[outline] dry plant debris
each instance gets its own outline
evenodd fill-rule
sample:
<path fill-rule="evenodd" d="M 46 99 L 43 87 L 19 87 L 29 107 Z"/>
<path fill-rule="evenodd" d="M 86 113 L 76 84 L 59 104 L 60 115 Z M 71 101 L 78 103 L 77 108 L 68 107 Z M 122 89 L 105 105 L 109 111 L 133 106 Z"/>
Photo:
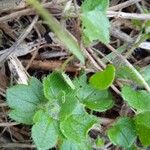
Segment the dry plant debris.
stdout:
<path fill-rule="evenodd" d="M 146 140 L 150 136 L 143 133 L 139 132 L 146 127 L 149 120 L 150 100 L 150 0 L 109 0 L 109 6 L 110 7 L 98 7 L 101 0 L 94 0 L 98 2 L 96 11 L 100 11 L 101 19 L 98 14 L 87 9 L 93 9 L 97 6 L 92 2 L 82 7 L 83 2 L 92 0 L 40 0 L 41 8 L 34 5 L 32 0 L 28 1 L 24 0 L 0 0 L 0 149 L 5 150 L 32 150 L 37 149 L 31 137 L 31 132 L 30 127 L 14 121 L 8 116 L 10 109 L 6 101 L 6 89 L 17 84 L 28 84 L 30 78 L 33 76 L 41 80 L 51 72 L 61 69 L 73 79 L 80 76 L 81 72 L 85 72 L 93 85 L 104 87 L 104 85 L 100 85 L 90 78 L 94 74 L 99 78 L 95 72 L 101 73 L 106 71 L 108 64 L 112 64 L 115 68 L 115 77 L 112 76 L 110 83 L 114 80 L 113 84 L 105 83 L 110 86 L 108 90 L 113 96 L 114 105 L 108 110 L 103 112 L 93 109 L 86 104 L 87 112 L 92 114 L 100 119 L 100 122 L 90 130 L 89 134 L 92 139 L 93 145 L 93 149 L 110 150 L 132 149 L 148 150 L 148 146 L 150 146 L 150 141 Z M 124 141 L 121 141 L 112 135 L 116 133 L 116 127 L 122 133 L 130 132 L 128 139 Z M 138 129 L 138 138 L 135 133 L 132 129 L 134 124 L 132 119 L 133 117 Z M 44 18 L 41 7 L 49 12 L 49 16 Z M 62 127 L 66 129 L 67 123 L 63 123 Z M 102 25 L 98 31 L 93 29 Z M 102 0 L 104 6 L 108 1 Z M 91 27 L 87 26 L 90 20 Z M 58 144 L 54 149 L 59 149 Z M 131 99 L 137 100 L 135 103 Z M 97 17 L 94 21 L 93 16 Z M 147 132 L 150 133 L 150 128 Z M 143 100 L 145 104 L 141 103 Z M 102 10 L 105 14 L 101 13 Z"/>

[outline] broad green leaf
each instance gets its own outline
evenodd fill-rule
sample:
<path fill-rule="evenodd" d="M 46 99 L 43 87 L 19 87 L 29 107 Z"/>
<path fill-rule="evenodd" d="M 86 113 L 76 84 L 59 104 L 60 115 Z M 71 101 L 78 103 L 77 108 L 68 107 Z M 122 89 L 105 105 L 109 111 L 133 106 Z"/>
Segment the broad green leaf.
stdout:
<path fill-rule="evenodd" d="M 123 117 L 125 118 L 119 118 L 119 119 L 108 131 L 108 136 L 111 141 L 114 145 L 118 145 L 124 147 L 124 148 L 128 148 L 132 146 L 136 138 L 136 132 L 134 122 L 133 120 L 127 117 Z"/>
<path fill-rule="evenodd" d="M 78 43 L 74 36 L 65 28 L 59 23 L 57 19 L 53 17 L 54 16 L 50 14 L 47 10 L 43 8 L 37 0 L 27 0 L 28 3 L 34 7 L 37 11 L 43 18 L 46 22 L 48 26 L 56 35 L 62 43 L 63 44 L 67 47 L 69 51 L 73 54 L 83 63 L 85 62 L 84 56 Z"/>
<path fill-rule="evenodd" d="M 103 12 L 107 12 L 106 11 L 109 5 L 109 0 L 93 0 L 95 1 L 91 0 L 84 0 L 84 1 L 81 6 L 82 12 L 84 12 L 82 13 L 87 12 L 95 10 L 98 10 Z"/>
<path fill-rule="evenodd" d="M 45 112 L 41 109 L 39 109 L 35 114 L 33 117 L 33 122 L 35 123 L 40 122 L 41 118 L 42 119 L 45 114 Z"/>
<path fill-rule="evenodd" d="M 87 75 L 85 74 L 80 75 L 77 79 L 77 77 L 74 78 L 73 83 L 75 85 L 76 89 L 78 89 L 79 91 L 79 89 L 87 86 Z"/>
<path fill-rule="evenodd" d="M 84 104 L 85 104 L 86 107 L 96 111 L 102 112 L 107 110 L 111 108 L 113 106 L 114 102 L 113 102 L 111 94 L 107 91 L 106 90 L 104 91 L 97 91 L 99 90 L 90 91 L 93 89 L 90 90 L 90 88 L 85 89 L 83 92 L 86 92 L 82 94 L 87 94 L 83 96 L 86 96 L 82 98 L 84 99 L 80 99 L 83 101 L 80 101 Z M 80 92 L 79 94 L 81 94 Z"/>
<path fill-rule="evenodd" d="M 113 65 L 108 65 L 104 71 L 102 71 L 98 72 L 91 76 L 89 81 L 90 85 L 97 89 L 104 90 L 102 89 L 107 89 L 112 83 L 114 81 L 115 75 L 115 69 Z"/>
<path fill-rule="evenodd" d="M 150 137 L 149 139 L 150 131 L 150 111 L 146 111 L 148 112 L 143 112 L 139 114 L 136 116 L 135 117 L 135 122 L 137 133 L 141 142 L 144 146 L 150 146 Z"/>
<path fill-rule="evenodd" d="M 61 146 L 60 150 L 79 150 L 78 147 L 78 145 L 74 142 L 69 140 L 65 140 L 65 142 L 64 140 Z"/>
<path fill-rule="evenodd" d="M 109 32 L 110 24 L 108 19 L 104 13 L 99 11 L 89 11 L 91 12 L 83 13 L 81 16 L 82 25 L 83 33 L 83 39 L 89 39 L 83 42 L 87 45 L 90 43 L 88 42 L 92 42 L 96 40 L 102 41 L 100 42 L 107 44 L 105 43 L 109 43 Z"/>
<path fill-rule="evenodd" d="M 61 146 L 60 150 L 92 150 L 92 147 L 89 145 L 92 143 L 88 143 L 88 144 L 84 142 L 82 143 L 77 143 L 73 141 L 69 140 L 64 140 Z"/>
<path fill-rule="evenodd" d="M 60 123 L 60 129 L 65 137 L 68 139 L 69 139 L 73 141 L 80 142 L 78 143 L 84 142 L 87 138 L 87 134 L 90 128 L 97 122 L 95 118 L 85 113 L 86 114 L 80 115 L 72 115 L 67 118 Z"/>
<path fill-rule="evenodd" d="M 37 78 L 33 77 L 30 79 L 29 86 L 31 86 L 31 89 L 39 99 L 40 100 L 42 101 L 46 101 L 43 90 L 43 85 Z"/>
<path fill-rule="evenodd" d="M 106 109 L 110 109 L 113 105 L 114 104 L 111 94 L 106 90 L 101 90 L 103 91 L 97 90 L 87 84 L 86 79 L 87 78 L 86 75 L 82 75 L 82 76 L 77 79 L 77 77 L 74 81 L 74 83 L 77 88 L 77 96 L 80 102 L 84 104 L 86 107 L 96 111 L 102 112 L 108 110 Z"/>
<path fill-rule="evenodd" d="M 44 98 L 42 88 L 42 84 L 37 79 L 33 78 L 32 77 L 28 85 L 24 85 L 22 84 L 14 86 L 8 89 L 7 90 L 6 94 L 7 100 L 7 102 L 10 108 L 15 109 L 22 111 L 31 111 L 35 110 L 39 103 L 44 102 L 45 99 Z M 38 86 L 40 87 L 37 87 Z"/>
<path fill-rule="evenodd" d="M 60 105 L 61 106 L 60 113 L 60 118 L 63 119 L 74 113 L 75 113 L 75 111 L 79 113 L 80 112 L 82 112 L 80 110 L 82 106 L 78 106 L 83 104 L 80 104 L 75 94 L 73 93 L 69 93 L 71 94 L 66 94 L 64 98 L 64 102 L 63 100 Z"/>
<path fill-rule="evenodd" d="M 146 91 L 142 90 L 140 91 L 136 91 L 131 88 L 131 87 L 126 86 L 122 88 L 122 96 L 125 101 L 127 101 L 128 104 L 139 112 L 144 111 L 149 111 L 150 109 L 150 94 Z"/>
<path fill-rule="evenodd" d="M 16 110 L 11 110 L 9 114 L 9 117 L 16 121 L 20 123 L 28 124 L 29 125 L 33 124 L 33 117 L 35 113 L 35 111 L 28 112 Z"/>
<path fill-rule="evenodd" d="M 58 98 L 56 97 L 60 95 L 58 94 L 62 94 L 63 92 L 67 93 L 71 91 L 72 91 L 72 89 L 65 80 L 62 75 L 61 72 L 56 71 L 52 73 L 43 79 L 43 85 L 45 97 L 51 101 Z"/>
<path fill-rule="evenodd" d="M 55 146 L 57 142 L 58 138 L 58 133 L 56 128 L 54 124 L 52 119 L 45 113 L 40 112 L 43 114 L 35 124 L 34 126 L 33 124 L 32 131 L 32 137 L 34 141 L 35 144 L 39 150 L 47 150 Z"/>

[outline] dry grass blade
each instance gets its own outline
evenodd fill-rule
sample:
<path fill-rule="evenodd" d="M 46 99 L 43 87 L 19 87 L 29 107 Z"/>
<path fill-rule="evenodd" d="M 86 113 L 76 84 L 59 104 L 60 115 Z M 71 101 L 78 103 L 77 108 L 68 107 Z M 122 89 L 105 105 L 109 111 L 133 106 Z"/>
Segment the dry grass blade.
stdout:
<path fill-rule="evenodd" d="M 43 8 L 38 1 L 34 0 L 28 0 L 28 3 L 32 5 L 44 19 L 47 23 L 47 24 L 49 27 L 57 36 L 61 41 L 68 49 L 72 53 L 83 63 L 84 63 L 84 57 L 82 53 L 82 51 L 77 41 L 73 35 L 56 20 L 58 19 L 56 19 L 49 13 L 48 12 L 48 11 Z"/>

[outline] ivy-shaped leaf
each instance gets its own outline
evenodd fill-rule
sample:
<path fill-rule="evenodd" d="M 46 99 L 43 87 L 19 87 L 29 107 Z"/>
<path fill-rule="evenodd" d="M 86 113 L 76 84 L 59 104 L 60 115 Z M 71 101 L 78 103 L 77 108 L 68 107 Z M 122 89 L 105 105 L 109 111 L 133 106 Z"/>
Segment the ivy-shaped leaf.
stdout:
<path fill-rule="evenodd" d="M 108 110 L 106 109 L 110 109 L 113 105 L 114 104 L 111 94 L 106 90 L 101 90 L 103 91 L 97 90 L 96 89 L 92 87 L 87 84 L 87 79 L 86 75 L 83 75 L 79 77 L 74 80 L 74 84 L 77 88 L 77 96 L 80 102 L 83 103 L 86 107 L 96 111 L 102 112 Z"/>
<path fill-rule="evenodd" d="M 108 130 L 108 134 L 109 138 L 112 142 L 113 144 L 121 146 L 125 148 L 130 148 L 133 144 L 136 138 L 136 132 L 134 122 L 132 119 L 125 117 L 123 118 L 119 118 L 117 122 Z"/>
<path fill-rule="evenodd" d="M 10 111 L 10 117 L 15 120 L 21 123 L 32 124 L 32 120 L 33 116 L 37 110 L 40 106 L 40 104 L 45 103 L 46 101 L 44 97 L 43 91 L 42 89 L 43 87 L 41 82 L 35 78 L 31 78 L 29 85 L 24 85 L 22 84 L 14 86 L 8 89 L 7 90 L 6 94 L 7 100 L 7 102 L 10 108 L 14 110 Z M 26 114 L 28 115 L 25 115 Z"/>
<path fill-rule="evenodd" d="M 97 89 L 101 90 L 106 89 L 111 85 L 114 80 L 115 76 L 115 67 L 112 65 L 108 65 L 104 71 L 102 71 L 98 72 L 91 76 L 89 81 L 91 85 L 92 86 Z"/>
<path fill-rule="evenodd" d="M 112 98 L 111 94 L 107 91 L 92 91 L 94 92 L 90 91 L 92 92 L 88 91 L 90 92 L 88 96 L 87 94 L 87 98 L 86 96 L 85 99 L 82 100 L 82 103 L 85 104 L 86 107 L 96 111 L 103 112 L 111 108 L 112 108 L 112 107 L 114 103 L 112 99 Z"/>
<path fill-rule="evenodd" d="M 135 117 L 135 121 L 137 133 L 141 142 L 144 146 L 150 146 L 150 137 L 149 139 L 150 131 L 150 111 L 146 111 L 148 112 L 143 112 L 139 114 L 136 116 Z"/>
<path fill-rule="evenodd" d="M 127 101 L 128 104 L 135 109 L 140 112 L 143 111 L 149 111 L 150 109 L 150 95 L 147 91 L 141 90 L 142 91 L 137 91 L 128 86 L 126 86 L 122 88 L 122 96 L 125 101 Z"/>
<path fill-rule="evenodd" d="M 35 125 L 32 126 L 32 137 L 35 143 L 35 145 L 39 148 L 37 149 L 45 150 L 49 149 L 55 146 L 57 142 L 58 138 L 58 134 L 57 130 L 53 121 L 47 114 L 42 111 L 40 111 L 38 115 L 36 113 L 36 119 L 34 118 L 35 122 L 36 121 Z"/>
<path fill-rule="evenodd" d="M 60 127 L 61 131 L 66 138 L 77 142 L 80 143 L 84 142 L 87 137 L 87 134 L 90 128 L 97 122 L 95 118 L 90 116 L 89 115 L 85 113 L 86 114 L 78 115 L 72 115 L 70 116 L 60 123 Z"/>
<path fill-rule="evenodd" d="M 14 109 L 20 110 L 21 111 L 25 110 L 27 111 L 31 111 L 35 109 L 39 103 L 45 100 L 44 95 L 43 97 L 42 84 L 37 79 L 33 78 L 32 77 L 28 85 L 24 85 L 22 84 L 14 86 L 8 89 L 6 93 L 7 98 L 7 102 L 9 106 L 10 107 Z"/>
<path fill-rule="evenodd" d="M 25 111 L 15 110 L 11 110 L 9 114 L 9 117 L 16 121 L 17 122 L 26 124 L 30 125 L 33 124 L 33 118 L 35 114 L 35 111 L 30 111 L 28 112 L 24 110 Z"/>

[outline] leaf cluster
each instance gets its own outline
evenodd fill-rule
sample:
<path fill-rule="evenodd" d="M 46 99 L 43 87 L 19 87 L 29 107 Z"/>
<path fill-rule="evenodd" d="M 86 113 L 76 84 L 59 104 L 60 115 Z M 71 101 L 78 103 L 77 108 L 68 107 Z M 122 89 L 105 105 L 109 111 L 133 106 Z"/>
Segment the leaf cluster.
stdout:
<path fill-rule="evenodd" d="M 111 108 L 113 106 L 113 102 L 112 97 L 110 93 L 107 89 L 112 83 L 114 76 L 114 72 L 115 70 L 111 64 L 103 72 L 99 72 L 95 74 L 91 77 L 90 82 L 93 84 L 91 85 L 87 83 L 87 76 L 84 74 L 78 78 L 72 80 L 63 72 L 55 71 L 43 79 L 43 84 L 37 78 L 31 78 L 31 79 L 28 85 L 17 85 L 12 87 L 7 90 L 7 102 L 11 110 L 9 114 L 10 117 L 20 123 L 32 125 L 32 137 L 38 149 L 45 150 L 56 146 L 57 144 L 62 150 L 65 149 L 83 149 L 84 146 L 88 150 L 92 149 L 88 135 L 88 132 L 92 126 L 98 122 L 97 118 L 87 113 L 85 108 L 101 112 Z M 110 73 L 110 78 L 108 78 L 108 73 Z M 94 84 L 98 82 L 102 84 Z M 112 73 L 112 69 L 114 70 Z M 104 80 L 104 76 L 106 77 Z M 99 77 L 96 76 L 99 75 Z M 108 81 L 105 80 L 108 79 Z"/>

